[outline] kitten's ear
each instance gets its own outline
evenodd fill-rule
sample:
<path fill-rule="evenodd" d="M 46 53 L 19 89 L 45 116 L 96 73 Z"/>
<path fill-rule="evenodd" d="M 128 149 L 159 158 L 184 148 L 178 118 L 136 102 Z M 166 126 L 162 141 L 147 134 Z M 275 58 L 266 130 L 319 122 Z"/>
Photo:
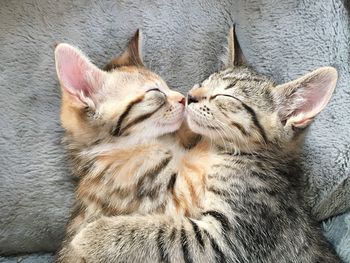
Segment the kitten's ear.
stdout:
<path fill-rule="evenodd" d="M 298 79 L 285 84 L 280 85 L 274 88 L 273 93 L 274 99 L 277 105 L 278 114 L 283 125 L 290 124 L 294 127 L 301 128 L 305 128 L 322 109 L 326 106 L 330 99 L 336 85 L 338 75 L 336 69 L 332 67 L 322 67 Z"/>
<path fill-rule="evenodd" d="M 122 66 L 144 66 L 142 56 L 142 34 L 141 30 L 138 29 L 135 33 L 134 35 L 129 42 L 128 45 L 127 49 L 119 56 L 111 61 L 105 66 L 104 70 L 109 71 Z"/>
<path fill-rule="evenodd" d="M 237 39 L 235 31 L 235 26 L 232 26 L 229 31 L 228 38 L 228 44 L 227 57 L 225 62 L 225 66 L 228 67 L 242 66 L 247 64 L 245 58 L 238 42 Z"/>
<path fill-rule="evenodd" d="M 77 106 L 90 106 L 93 102 L 93 95 L 99 87 L 100 88 L 103 84 L 106 73 L 101 70 L 91 63 L 88 59 L 82 52 L 70 45 L 63 43 L 56 46 L 55 53 L 56 69 L 61 86 L 64 92 L 68 93 L 69 96 Z"/>

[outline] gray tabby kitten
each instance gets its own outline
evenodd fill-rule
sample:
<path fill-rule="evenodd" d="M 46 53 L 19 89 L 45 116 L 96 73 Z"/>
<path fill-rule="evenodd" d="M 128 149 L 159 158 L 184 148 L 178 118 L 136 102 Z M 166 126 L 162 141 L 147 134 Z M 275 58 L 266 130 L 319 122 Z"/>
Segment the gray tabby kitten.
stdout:
<path fill-rule="evenodd" d="M 341 262 L 322 235 L 320 228 L 310 215 L 302 197 L 297 157 L 307 127 L 313 119 L 327 104 L 336 85 L 337 73 L 334 68 L 326 67 L 318 69 L 294 81 L 281 85 L 276 85 L 270 80 L 241 65 L 244 60 L 239 50 L 232 30 L 230 34 L 230 43 L 228 64 L 230 67 L 218 73 L 213 74 L 201 84 L 194 87 L 188 95 L 187 120 L 190 128 L 204 137 L 198 144 L 209 144 L 207 165 L 211 166 L 207 173 L 205 192 L 200 215 L 194 218 L 184 216 L 175 218 L 160 214 L 121 216 L 102 218 L 88 225 L 80 232 L 72 242 L 73 246 L 87 262 L 258 262 Z"/>

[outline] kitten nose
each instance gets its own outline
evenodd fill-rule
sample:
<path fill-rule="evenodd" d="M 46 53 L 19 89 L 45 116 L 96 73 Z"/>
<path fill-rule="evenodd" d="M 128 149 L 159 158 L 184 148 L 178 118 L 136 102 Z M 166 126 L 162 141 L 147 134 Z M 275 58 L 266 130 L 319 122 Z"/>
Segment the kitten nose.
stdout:
<path fill-rule="evenodd" d="M 180 103 L 185 106 L 186 102 L 186 100 L 184 96 L 183 99 L 182 97 L 180 101 L 179 99 L 179 103 Z"/>
<path fill-rule="evenodd" d="M 174 104 L 179 103 L 185 105 L 186 99 L 185 101 L 185 96 L 178 92 L 174 91 L 169 91 L 168 95 L 167 93 L 168 99 L 168 100 L 172 105 L 176 105 Z"/>
<path fill-rule="evenodd" d="M 198 102 L 198 99 L 195 97 L 189 94 L 188 94 L 187 98 L 187 102 L 188 106 L 189 104 Z"/>

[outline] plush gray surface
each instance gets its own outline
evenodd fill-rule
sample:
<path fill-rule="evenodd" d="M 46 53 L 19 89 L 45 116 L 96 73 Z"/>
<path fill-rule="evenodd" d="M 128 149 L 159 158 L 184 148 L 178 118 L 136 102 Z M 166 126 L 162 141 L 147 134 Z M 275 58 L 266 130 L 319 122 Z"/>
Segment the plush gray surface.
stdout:
<path fill-rule="evenodd" d="M 73 194 L 73 184 L 69 177 L 64 152 L 59 143 L 62 133 L 59 123 L 59 93 L 53 59 L 53 47 L 55 43 L 66 42 L 77 45 L 101 66 L 110 58 L 121 51 L 128 39 L 137 28 L 143 28 L 145 61 L 153 69 L 165 78 L 171 86 L 186 91 L 195 83 L 200 81 L 219 68 L 218 58 L 222 53 L 228 28 L 234 21 L 237 25 L 238 36 L 248 61 L 260 72 L 272 76 L 279 82 L 290 80 L 322 65 L 332 65 L 338 68 L 340 75 L 337 89 L 331 103 L 314 124 L 308 137 L 304 153 L 306 169 L 310 184 L 309 190 L 315 214 L 321 219 L 347 209 L 350 203 L 349 187 L 346 192 L 344 186 L 349 185 L 350 140 L 349 131 L 350 126 L 349 53 L 349 6 L 345 6 L 345 0 L 300 1 L 296 0 L 263 0 L 211 1 L 207 0 L 177 1 L 110 0 L 106 1 L 7 0 L 1 1 L 0 12 L 0 198 L 0 254 L 55 250 L 63 234 L 64 224 L 68 216 Z"/>
<path fill-rule="evenodd" d="M 29 254 L 17 256 L 1 257 L 0 258 L 0 263 L 53 263 L 54 261 L 54 255 L 50 253 L 45 253 L 47 254 Z"/>
<path fill-rule="evenodd" d="M 329 219 L 322 223 L 325 235 L 328 239 L 334 246 L 337 252 L 344 262 L 350 263 L 350 210 L 345 213 L 335 217 Z"/>

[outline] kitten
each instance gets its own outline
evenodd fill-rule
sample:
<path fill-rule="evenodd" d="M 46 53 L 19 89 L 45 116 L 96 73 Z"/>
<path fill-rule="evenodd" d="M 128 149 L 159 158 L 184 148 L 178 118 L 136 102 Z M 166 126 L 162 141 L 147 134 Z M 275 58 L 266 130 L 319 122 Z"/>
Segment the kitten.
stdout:
<path fill-rule="evenodd" d="M 310 215 L 303 201 L 299 179 L 297 157 L 306 129 L 313 119 L 327 104 L 336 85 L 337 73 L 334 68 L 326 67 L 318 69 L 298 79 L 282 85 L 276 85 L 266 77 L 258 74 L 241 64 L 243 60 L 231 30 L 228 62 L 229 68 L 212 75 L 188 93 L 187 120 L 190 128 L 204 137 L 197 145 L 211 143 L 205 165 L 209 165 L 205 186 L 204 200 L 201 213 L 198 217 L 184 216 L 177 218 L 161 214 L 121 216 L 102 218 L 86 226 L 73 240 L 73 246 L 87 262 L 265 262 L 340 262 L 321 233 L 320 228 Z"/>
<path fill-rule="evenodd" d="M 170 90 L 164 80 L 143 66 L 139 30 L 130 42 L 126 51 L 119 57 L 111 61 L 103 71 L 94 66 L 79 50 L 67 44 L 60 44 L 56 47 L 55 54 L 57 71 L 62 90 L 61 122 L 66 132 L 64 141 L 71 156 L 73 173 L 79 180 L 76 192 L 76 200 L 62 248 L 58 254 L 57 262 L 84 262 L 71 247 L 70 242 L 77 232 L 87 224 L 103 216 L 112 216 L 124 214 L 147 214 L 155 212 L 171 216 L 180 215 L 195 216 L 199 211 L 204 184 L 204 170 L 197 168 L 197 164 L 207 157 L 201 153 L 201 148 L 184 149 L 196 136 L 190 136 L 184 125 L 177 134 L 171 134 L 179 128 L 183 120 L 185 108 L 185 97 L 177 92 Z"/>

